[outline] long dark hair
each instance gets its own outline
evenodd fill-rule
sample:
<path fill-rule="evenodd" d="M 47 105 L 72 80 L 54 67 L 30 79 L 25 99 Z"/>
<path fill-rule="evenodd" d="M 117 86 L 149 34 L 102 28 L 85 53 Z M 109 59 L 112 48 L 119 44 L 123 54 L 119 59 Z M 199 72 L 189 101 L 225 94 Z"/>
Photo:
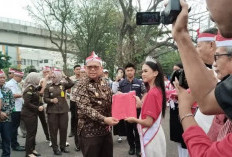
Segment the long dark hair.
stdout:
<path fill-rule="evenodd" d="M 125 78 L 125 70 L 124 69 L 120 67 L 121 68 L 118 68 L 116 72 L 117 74 L 119 70 L 122 70 L 123 72 L 123 78 Z"/>
<path fill-rule="evenodd" d="M 155 80 L 154 82 L 155 86 L 160 88 L 162 92 L 162 114 L 163 118 L 165 116 L 166 102 L 166 95 L 164 81 L 164 74 L 161 66 L 158 62 L 156 63 L 150 61 L 143 63 L 150 67 L 153 71 L 158 71 L 158 75 L 157 75 Z M 150 88 L 148 84 L 149 83 L 145 83 L 145 85 L 147 88 L 148 89 Z"/>

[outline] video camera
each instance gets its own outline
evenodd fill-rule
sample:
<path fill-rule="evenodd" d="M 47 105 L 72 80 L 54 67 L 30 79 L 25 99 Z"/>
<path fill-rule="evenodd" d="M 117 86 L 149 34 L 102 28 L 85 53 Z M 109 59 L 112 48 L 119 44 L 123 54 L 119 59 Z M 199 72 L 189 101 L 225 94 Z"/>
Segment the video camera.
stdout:
<path fill-rule="evenodd" d="M 139 25 L 159 25 L 161 23 L 165 25 L 172 24 L 174 22 L 181 11 L 181 7 L 180 2 L 179 0 L 169 0 L 169 2 L 168 4 L 162 12 L 137 12 L 136 17 L 136 24 Z"/>
<path fill-rule="evenodd" d="M 183 69 L 180 69 L 175 71 L 171 74 L 170 81 L 173 86 L 175 85 L 173 83 L 175 80 L 176 77 L 179 82 L 179 85 L 185 89 L 188 89 L 189 88 L 186 77 L 185 78 L 185 73 Z"/>

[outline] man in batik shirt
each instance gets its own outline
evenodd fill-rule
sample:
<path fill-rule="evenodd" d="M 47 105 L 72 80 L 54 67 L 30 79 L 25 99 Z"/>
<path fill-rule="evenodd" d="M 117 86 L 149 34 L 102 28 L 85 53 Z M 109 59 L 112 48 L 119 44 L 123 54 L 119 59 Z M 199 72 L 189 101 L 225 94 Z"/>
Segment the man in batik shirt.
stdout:
<path fill-rule="evenodd" d="M 111 90 L 108 85 L 106 81 L 101 77 L 103 68 L 102 67 L 102 60 L 93 52 L 91 56 L 86 59 L 86 67 L 85 65 L 87 77 L 83 79 L 81 79 L 77 86 L 73 91 L 73 100 L 77 101 L 78 115 L 78 123 L 77 134 L 79 135 L 80 147 L 84 157 L 113 157 L 113 147 L 112 136 L 111 132 L 110 127 L 118 123 L 118 120 L 112 117 L 111 116 L 112 95 Z"/>
<path fill-rule="evenodd" d="M 2 100 L 1 104 L 0 117 L 0 128 L 2 140 L 2 156 L 10 156 L 11 148 L 10 150 L 11 138 L 11 131 L 10 133 L 11 127 L 11 114 L 14 108 L 14 103 L 15 105 L 14 98 L 12 91 L 8 88 L 5 87 L 6 76 L 4 72 L 1 69 L 0 71 L 0 87 L 2 96 L 1 100 Z"/>

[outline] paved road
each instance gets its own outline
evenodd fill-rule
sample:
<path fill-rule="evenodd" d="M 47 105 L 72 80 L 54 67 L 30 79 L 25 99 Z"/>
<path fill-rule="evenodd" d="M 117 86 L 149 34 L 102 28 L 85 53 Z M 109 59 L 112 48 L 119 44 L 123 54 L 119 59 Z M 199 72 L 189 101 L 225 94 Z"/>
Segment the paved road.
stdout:
<path fill-rule="evenodd" d="M 39 123 L 39 124 L 36 141 L 37 141 L 36 150 L 42 154 L 42 157 L 54 157 L 52 149 L 48 146 L 48 144 L 45 140 L 45 136 L 43 133 L 40 122 Z M 167 110 L 165 118 L 162 123 L 163 128 L 165 132 L 167 144 L 167 157 L 177 157 L 177 147 L 175 143 L 169 140 L 169 110 Z M 114 137 L 114 157 L 134 157 L 136 156 L 131 156 L 127 153 L 129 148 L 125 136 L 122 143 L 117 143 L 117 137 Z M 69 148 L 70 152 L 71 153 L 67 154 L 63 153 L 62 157 L 82 157 L 81 153 L 74 150 L 75 146 L 74 147 L 74 142 L 73 138 L 69 138 L 68 136 L 68 141 L 70 144 Z M 25 156 L 25 152 L 20 152 L 12 151 L 12 157 L 23 157 Z M 24 145 L 25 139 L 23 138 L 19 135 L 18 139 L 19 139 L 20 144 Z M 1 149 L 0 152 L 1 154 Z"/>

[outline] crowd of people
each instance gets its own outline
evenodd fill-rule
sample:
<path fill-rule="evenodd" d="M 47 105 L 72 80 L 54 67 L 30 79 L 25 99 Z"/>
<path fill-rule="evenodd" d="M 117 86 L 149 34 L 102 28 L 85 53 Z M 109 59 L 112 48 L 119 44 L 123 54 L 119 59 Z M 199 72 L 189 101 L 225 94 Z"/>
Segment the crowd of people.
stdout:
<path fill-rule="evenodd" d="M 9 157 L 11 153 L 11 148 L 16 151 L 26 151 L 25 155 L 29 157 L 42 156 L 36 150 L 36 136 L 39 117 L 42 124 L 46 139 L 50 143 L 55 155 L 61 155 L 70 152 L 67 148 L 67 136 L 74 137 L 76 151 L 81 151 L 84 157 L 113 157 L 113 144 L 112 133 L 118 136 L 118 142 L 122 143 L 123 135 L 127 137 L 129 147 L 128 154 L 145 157 L 166 157 L 166 138 L 161 123 L 168 106 L 170 110 L 170 140 L 178 143 L 178 151 L 179 157 L 227 157 L 231 156 L 232 138 L 232 125 L 231 121 L 232 115 L 232 81 L 232 25 L 231 18 L 232 12 L 231 8 L 232 2 L 228 0 L 217 1 L 213 0 L 206 0 L 208 10 L 218 28 L 211 28 L 198 33 L 197 46 L 193 44 L 188 31 L 188 5 L 184 0 L 180 0 L 182 10 L 172 27 L 172 35 L 177 44 L 183 64 L 174 64 L 171 83 L 165 75 L 159 62 L 151 56 L 147 57 L 142 66 L 142 79 L 135 78 L 136 68 L 135 64 L 129 63 L 123 68 L 118 68 L 113 82 L 109 77 L 109 71 L 103 68 L 103 60 L 93 52 L 86 60 L 84 68 L 77 64 L 73 69 L 75 75 L 68 77 L 59 69 L 48 67 L 44 67 L 40 73 L 32 69 L 26 77 L 20 69 L 9 69 L 7 82 L 7 77 L 3 70 L 0 70 L 0 126 L 2 149 L 2 157 Z M 112 94 L 128 93 L 135 90 L 135 94 L 137 116 L 120 120 L 112 117 Z M 25 146 L 20 146 L 17 140 L 19 126 L 26 138 Z M 68 114 L 71 110 L 71 129 L 68 135 Z M 69 96 L 71 102 L 67 102 Z M 59 133 L 59 145 L 57 138 Z"/>

